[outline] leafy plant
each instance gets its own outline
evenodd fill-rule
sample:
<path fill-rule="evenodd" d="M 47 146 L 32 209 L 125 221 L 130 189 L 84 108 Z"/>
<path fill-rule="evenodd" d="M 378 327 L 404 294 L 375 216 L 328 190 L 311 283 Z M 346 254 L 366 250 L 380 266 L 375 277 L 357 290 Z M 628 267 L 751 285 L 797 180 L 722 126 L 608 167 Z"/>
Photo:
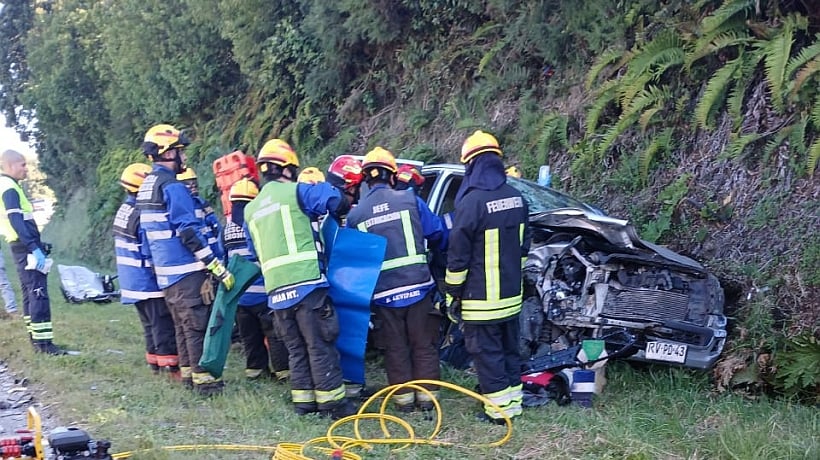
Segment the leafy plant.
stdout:
<path fill-rule="evenodd" d="M 787 340 L 783 349 L 775 353 L 773 357 L 774 364 L 777 369 L 776 382 L 786 394 L 806 397 L 814 403 L 820 403 L 820 341 L 810 333 L 805 334 Z"/>
<path fill-rule="evenodd" d="M 656 242 L 671 228 L 672 220 L 672 215 L 679 204 L 689 191 L 689 187 L 688 183 L 691 178 L 691 174 L 684 174 L 673 182 L 665 187 L 660 193 L 658 199 L 661 204 L 661 209 L 656 215 L 655 219 L 647 223 L 642 227 L 641 234 L 643 238 L 651 242 Z"/>

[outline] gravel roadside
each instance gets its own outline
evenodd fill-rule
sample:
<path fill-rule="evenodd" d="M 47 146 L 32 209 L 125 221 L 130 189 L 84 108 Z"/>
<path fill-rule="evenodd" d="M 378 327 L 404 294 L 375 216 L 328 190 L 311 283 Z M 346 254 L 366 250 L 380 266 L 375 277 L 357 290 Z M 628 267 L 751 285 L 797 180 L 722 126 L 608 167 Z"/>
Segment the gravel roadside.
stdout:
<path fill-rule="evenodd" d="M 33 389 L 27 386 L 27 379 L 17 377 L 13 371 L 9 369 L 5 362 L 0 361 L 0 439 L 11 438 L 15 436 L 16 431 L 27 427 L 27 410 L 33 406 L 41 418 L 43 434 L 43 439 L 47 439 L 49 431 L 59 425 L 56 419 L 49 409 L 48 405 L 38 400 Z"/>

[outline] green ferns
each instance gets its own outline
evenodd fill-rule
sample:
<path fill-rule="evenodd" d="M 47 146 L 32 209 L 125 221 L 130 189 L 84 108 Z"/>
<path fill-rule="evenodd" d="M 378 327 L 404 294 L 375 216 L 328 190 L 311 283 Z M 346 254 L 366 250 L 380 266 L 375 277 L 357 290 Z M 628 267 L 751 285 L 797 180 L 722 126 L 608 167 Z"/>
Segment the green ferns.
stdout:
<path fill-rule="evenodd" d="M 807 156 L 805 164 L 808 175 L 813 175 L 820 158 L 820 87 L 817 83 L 820 70 L 820 35 L 808 36 L 808 19 L 796 12 L 781 17 L 775 7 L 753 0 L 728 0 L 702 20 L 693 32 L 687 24 L 670 23 L 645 43 L 641 42 L 644 32 L 636 33 L 637 44 L 629 51 L 608 50 L 593 64 L 586 80 L 586 88 L 591 88 L 602 79 L 587 112 L 583 148 L 572 149 L 588 157 L 573 164 L 590 166 L 601 163 L 623 133 L 639 127 L 641 135 L 649 136 L 640 155 L 641 180 L 645 181 L 652 158 L 672 138 L 672 127 L 691 117 L 693 128 L 713 130 L 717 116 L 725 111 L 731 120 L 733 133 L 723 155 L 730 158 L 740 158 L 746 149 L 766 140 L 764 158 L 786 141 L 792 156 Z M 768 111 L 787 121 L 785 126 L 761 126 L 743 125 L 750 86 L 761 80 L 766 83 Z M 683 94 L 679 93 L 695 86 L 702 80 L 701 90 Z"/>

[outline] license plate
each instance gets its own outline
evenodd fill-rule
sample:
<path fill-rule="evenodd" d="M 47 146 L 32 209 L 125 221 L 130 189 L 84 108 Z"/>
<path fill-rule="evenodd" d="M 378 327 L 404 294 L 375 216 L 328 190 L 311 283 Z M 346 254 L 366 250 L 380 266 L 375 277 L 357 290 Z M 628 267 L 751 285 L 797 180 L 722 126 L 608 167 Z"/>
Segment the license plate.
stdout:
<path fill-rule="evenodd" d="M 688 346 L 684 344 L 675 344 L 655 341 L 657 342 L 648 342 L 645 351 L 645 358 L 648 359 L 668 362 L 681 363 L 685 362 Z"/>

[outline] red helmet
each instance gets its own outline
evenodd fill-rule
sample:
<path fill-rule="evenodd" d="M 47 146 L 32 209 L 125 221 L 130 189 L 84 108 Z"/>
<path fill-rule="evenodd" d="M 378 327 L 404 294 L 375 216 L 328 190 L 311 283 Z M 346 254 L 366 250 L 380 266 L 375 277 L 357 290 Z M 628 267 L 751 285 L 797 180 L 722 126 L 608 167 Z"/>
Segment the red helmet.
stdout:
<path fill-rule="evenodd" d="M 360 184 L 363 178 L 362 167 L 360 162 L 351 155 L 343 155 L 336 158 L 331 164 L 328 170 L 327 180 L 333 185 L 346 190 Z"/>
<path fill-rule="evenodd" d="M 416 167 L 408 164 L 404 164 L 398 168 L 396 177 L 397 181 L 405 183 L 409 185 L 414 185 L 418 188 L 424 184 L 424 178 Z"/>

